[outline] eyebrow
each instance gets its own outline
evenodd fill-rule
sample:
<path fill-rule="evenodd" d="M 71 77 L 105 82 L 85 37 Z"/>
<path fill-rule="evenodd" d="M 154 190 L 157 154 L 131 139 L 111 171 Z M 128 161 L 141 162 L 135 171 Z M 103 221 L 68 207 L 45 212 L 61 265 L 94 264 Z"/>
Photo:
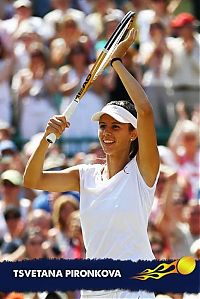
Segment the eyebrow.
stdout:
<path fill-rule="evenodd" d="M 112 122 L 112 124 L 122 124 L 122 123 L 115 121 L 116 122 Z M 103 121 L 99 122 L 99 124 L 106 124 L 106 122 L 101 122 Z"/>

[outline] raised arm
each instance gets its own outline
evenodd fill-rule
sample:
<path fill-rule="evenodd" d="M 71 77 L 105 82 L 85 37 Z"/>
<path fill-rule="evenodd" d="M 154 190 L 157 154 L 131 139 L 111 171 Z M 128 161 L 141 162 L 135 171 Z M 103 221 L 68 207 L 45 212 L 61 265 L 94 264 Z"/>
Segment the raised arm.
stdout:
<path fill-rule="evenodd" d="M 73 190 L 74 191 L 79 191 L 79 174 L 78 167 L 74 166 L 61 171 L 43 171 L 43 166 L 45 158 L 49 143 L 46 140 L 46 136 L 51 133 L 55 133 L 58 139 L 66 127 L 69 127 L 69 123 L 67 123 L 64 116 L 60 115 L 61 116 L 55 116 L 49 120 L 48 124 L 43 137 L 41 140 L 39 145 L 28 161 L 24 174 L 24 187 L 48 191 L 53 192 L 61 192 Z"/>
<path fill-rule="evenodd" d="M 154 183 L 158 172 L 159 166 L 160 161 L 157 146 L 157 142 L 154 121 L 153 111 L 150 103 L 143 89 L 137 81 L 127 70 L 119 60 L 115 60 L 112 65 L 115 70 L 119 76 L 128 93 L 134 104 L 137 112 L 137 130 L 139 146 L 139 151 L 137 155 L 137 161 L 139 169 L 145 181 L 148 186 L 152 186 Z M 125 40 L 121 42 L 113 54 L 113 58 L 119 57 L 119 58 L 123 57 L 126 51 L 131 45 L 134 41 L 136 37 L 136 30 L 133 29 Z"/>

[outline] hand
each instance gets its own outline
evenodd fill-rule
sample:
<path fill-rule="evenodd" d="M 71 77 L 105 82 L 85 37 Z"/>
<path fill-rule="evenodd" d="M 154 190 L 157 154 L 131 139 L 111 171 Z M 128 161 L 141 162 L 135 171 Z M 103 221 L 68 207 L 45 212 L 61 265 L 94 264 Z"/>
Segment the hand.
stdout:
<path fill-rule="evenodd" d="M 116 58 L 114 57 L 121 58 L 125 55 L 126 52 L 129 48 L 134 42 L 136 38 L 137 34 L 137 30 L 135 29 L 131 29 L 127 37 L 121 42 L 119 44 L 114 51 L 111 57 L 111 59 Z"/>
<path fill-rule="evenodd" d="M 45 136 L 44 137 L 48 136 L 50 133 L 54 133 L 56 136 L 58 140 L 64 131 L 66 129 L 64 128 L 69 128 L 70 124 L 66 119 L 65 116 L 61 115 L 54 115 L 48 122 L 45 132 Z"/>

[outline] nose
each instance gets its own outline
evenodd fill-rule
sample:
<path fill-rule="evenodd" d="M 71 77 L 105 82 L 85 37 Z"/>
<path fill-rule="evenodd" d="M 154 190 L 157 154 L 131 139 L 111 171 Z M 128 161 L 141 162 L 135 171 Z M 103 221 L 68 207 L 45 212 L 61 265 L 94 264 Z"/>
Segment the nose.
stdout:
<path fill-rule="evenodd" d="M 109 128 L 105 128 L 104 132 L 103 133 L 104 136 L 110 136 L 112 134 L 110 129 Z"/>

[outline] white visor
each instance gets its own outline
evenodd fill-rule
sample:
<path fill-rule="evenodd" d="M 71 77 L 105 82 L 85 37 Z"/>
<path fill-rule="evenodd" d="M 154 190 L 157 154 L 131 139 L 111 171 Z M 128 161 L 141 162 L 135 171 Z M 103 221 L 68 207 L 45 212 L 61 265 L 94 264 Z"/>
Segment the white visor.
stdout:
<path fill-rule="evenodd" d="M 94 121 L 99 121 L 101 116 L 104 114 L 108 114 L 109 115 L 118 121 L 122 123 L 128 123 L 132 124 L 134 128 L 137 128 L 137 118 L 132 115 L 129 111 L 124 108 L 120 106 L 114 105 L 106 105 L 101 111 L 94 114 L 91 119 Z"/>

